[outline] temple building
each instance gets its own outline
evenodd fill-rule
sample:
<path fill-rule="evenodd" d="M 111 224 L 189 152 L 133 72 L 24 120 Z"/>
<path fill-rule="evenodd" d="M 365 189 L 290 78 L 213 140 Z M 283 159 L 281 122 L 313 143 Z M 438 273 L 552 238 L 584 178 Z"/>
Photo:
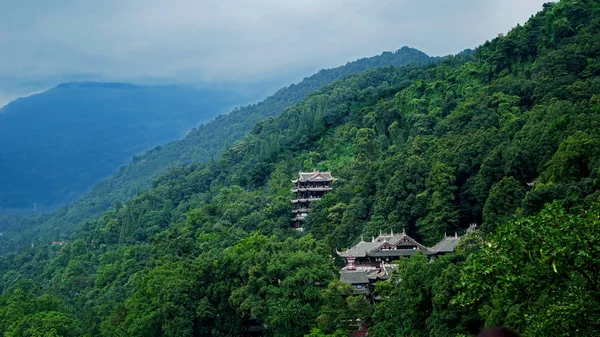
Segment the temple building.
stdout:
<path fill-rule="evenodd" d="M 331 183 L 336 179 L 332 177 L 331 172 L 324 172 L 315 171 L 311 172 L 299 172 L 298 179 L 291 181 L 296 186 L 291 190 L 294 194 L 294 199 L 291 201 L 294 206 L 293 212 L 293 217 L 291 220 L 291 226 L 296 229 L 301 230 L 303 229 L 303 223 L 310 210 L 311 203 L 321 199 L 325 194 L 332 190 Z"/>
<path fill-rule="evenodd" d="M 453 252 L 461 239 L 456 233 L 454 236 L 446 236 L 438 243 L 430 248 L 426 247 L 415 240 L 405 233 L 395 234 L 392 232 L 389 234 L 380 234 L 377 238 L 373 237 L 371 241 L 364 241 L 361 237 L 361 241 L 349 249 L 338 253 L 340 257 L 344 258 L 346 262 L 346 266 L 340 270 L 340 280 L 353 286 L 356 293 L 368 292 L 373 286 L 375 282 L 389 279 L 392 273 L 397 267 L 397 265 L 390 263 L 400 258 L 414 255 L 415 253 L 420 252 L 430 257 Z M 476 225 L 472 225 L 468 231 L 474 229 Z"/>

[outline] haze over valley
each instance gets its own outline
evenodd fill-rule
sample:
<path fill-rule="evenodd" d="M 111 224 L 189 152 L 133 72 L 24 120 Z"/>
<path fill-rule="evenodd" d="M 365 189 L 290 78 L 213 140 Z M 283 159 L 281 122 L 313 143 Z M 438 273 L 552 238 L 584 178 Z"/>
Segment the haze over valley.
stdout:
<path fill-rule="evenodd" d="M 120 1 L 52 3 L 37 1 L 0 3 L 0 39 L 5 51 L 0 56 L 0 98 L 10 102 L 0 109 L 0 335 L 14 337 L 154 336 L 159 337 L 241 336 L 290 337 L 468 337 L 600 336 L 600 4 L 597 0 L 523 1 L 273 1 Z"/>

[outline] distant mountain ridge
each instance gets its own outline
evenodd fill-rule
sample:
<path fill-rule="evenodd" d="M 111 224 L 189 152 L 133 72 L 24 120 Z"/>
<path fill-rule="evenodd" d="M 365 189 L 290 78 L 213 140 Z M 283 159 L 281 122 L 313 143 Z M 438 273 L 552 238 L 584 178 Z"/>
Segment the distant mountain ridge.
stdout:
<path fill-rule="evenodd" d="M 75 82 L 68 82 L 59 84 L 56 88 L 135 88 L 140 86 L 128 83 L 116 82 L 108 82 L 86 81 L 79 81 Z M 155 86 L 158 87 L 169 87 L 167 86 Z"/>
<path fill-rule="evenodd" d="M 278 115 L 255 124 L 249 134 L 213 161 L 172 168 L 153 181 L 151 187 L 78 227 L 67 239 L 48 219 L 41 225 L 27 218 L 12 225 L 27 237 L 13 244 L 14 231 L 0 236 L 0 336 L 91 336 L 174 337 L 245 336 L 328 337 L 353 335 L 423 337 L 499 335 L 488 326 L 511 327 L 505 335 L 587 337 L 600 335 L 600 168 L 600 18 L 599 0 L 563 0 L 547 4 L 529 22 L 480 45 L 475 53 L 446 57 L 429 67 L 381 67 L 347 77 L 318 89 Z M 312 205 L 301 232 L 291 228 L 293 179 L 301 171 L 330 171 L 336 180 L 332 191 Z M 386 270 L 378 282 L 352 266 L 353 260 L 338 252 L 379 234 L 390 254 L 374 254 L 368 263 Z M 417 241 L 429 247 L 450 235 L 461 239 L 455 251 L 436 256 L 409 253 Z M 88 196 L 79 203 L 54 213 L 55 219 L 75 218 Z M 392 242 L 380 234 L 394 232 L 409 235 L 408 242 Z M 144 154 L 135 158 L 138 164 L 147 159 Z"/>
<path fill-rule="evenodd" d="M 134 195 L 138 190 L 148 188 L 152 180 L 164 172 L 170 167 L 198 162 L 207 162 L 216 157 L 228 146 L 240 140 L 247 135 L 256 123 L 269 117 L 278 115 L 287 108 L 295 104 L 312 92 L 345 77 L 382 66 L 404 66 L 409 65 L 422 66 L 437 62 L 439 58 L 430 56 L 413 48 L 404 47 L 394 52 L 385 52 L 377 56 L 357 60 L 336 68 L 321 70 L 315 74 L 305 78 L 300 82 L 281 89 L 260 103 L 249 105 L 232 111 L 228 114 L 221 115 L 191 131 L 185 138 L 157 147 L 142 154 L 134 156 L 129 164 L 121 167 L 115 174 L 99 183 L 93 190 L 80 200 L 71 205 L 56 212 L 30 219 L 31 225 L 42 232 L 46 229 L 60 228 L 63 233 L 68 232 L 80 224 L 101 214 L 118 201 L 122 202 Z M 11 220 L 0 219 L 0 230 L 10 227 Z"/>
<path fill-rule="evenodd" d="M 237 92 L 220 89 L 196 89 L 184 86 L 143 86 L 124 83 L 82 82 L 63 83 L 45 92 L 14 100 L 0 110 L 0 212 L 29 210 L 48 211 L 77 199 L 99 181 L 112 173 L 134 155 L 157 145 L 183 136 L 193 125 L 208 120 L 234 106 L 247 102 L 249 98 Z"/>

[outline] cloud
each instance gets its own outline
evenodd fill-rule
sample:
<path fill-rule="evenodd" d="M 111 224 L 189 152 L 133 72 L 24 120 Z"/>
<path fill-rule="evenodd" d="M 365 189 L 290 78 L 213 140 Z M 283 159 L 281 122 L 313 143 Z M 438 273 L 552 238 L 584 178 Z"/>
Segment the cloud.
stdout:
<path fill-rule="evenodd" d="M 474 47 L 524 21 L 541 8 L 543 0 L 374 0 L 370 1 L 348 0 L 254 0 L 106 0 L 100 1 L 52 0 L 31 0 L 27 1 L 5 1 L 0 4 L 0 74 L 12 78 L 56 78 L 88 74 L 106 80 L 143 81 L 149 79 L 167 79 L 174 82 L 227 81 L 258 82 L 306 69 L 317 69 L 336 66 L 352 60 L 409 45 L 432 55 L 445 55 Z"/>

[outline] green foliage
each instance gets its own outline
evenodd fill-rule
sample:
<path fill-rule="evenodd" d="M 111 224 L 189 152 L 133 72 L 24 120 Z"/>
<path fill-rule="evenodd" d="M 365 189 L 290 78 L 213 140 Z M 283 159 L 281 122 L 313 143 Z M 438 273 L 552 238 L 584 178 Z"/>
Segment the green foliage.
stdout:
<path fill-rule="evenodd" d="M 418 254 L 405 261 L 401 261 L 398 266 L 399 270 L 388 283 L 379 284 L 377 291 L 386 301 L 378 306 L 374 316 L 374 321 L 378 323 L 373 328 L 374 333 L 379 336 L 391 335 L 422 336 L 428 335 L 425 323 L 427 318 L 431 311 L 432 281 L 436 275 L 437 263 L 428 264 L 426 255 Z"/>
<path fill-rule="evenodd" d="M 520 330 L 527 336 L 553 335 L 558 336 L 592 336 L 599 332 L 597 313 L 600 292 L 598 286 L 598 241 L 600 237 L 600 203 L 596 203 L 591 209 L 574 214 L 567 213 L 559 203 L 554 203 L 536 216 L 509 222 L 503 225 L 481 245 L 481 249 L 467 258 L 461 274 L 461 291 L 455 302 L 472 309 L 476 308 L 486 325 L 506 324 Z"/>
<path fill-rule="evenodd" d="M 482 229 L 486 232 L 492 232 L 494 228 L 497 224 L 505 222 L 516 213 L 517 208 L 519 207 L 525 195 L 526 189 L 517 180 L 512 177 L 505 177 L 497 183 L 492 186 L 487 199 L 484 205 L 483 212 L 483 220 L 485 225 Z"/>
<path fill-rule="evenodd" d="M 435 62 L 438 58 L 430 57 L 415 49 L 404 47 L 394 52 L 386 52 L 378 56 L 361 59 L 333 69 L 322 70 L 298 83 L 281 89 L 260 103 L 250 105 L 235 109 L 195 128 L 184 138 L 134 156 L 130 163 L 122 167 L 114 174 L 101 182 L 80 200 L 53 213 L 26 219 L 13 220 L 12 217 L 0 217 L 0 230 L 5 232 L 4 240 L 11 240 L 10 245 L 0 246 L 0 251 L 18 248 L 30 240 L 23 237 L 22 233 L 27 233 L 27 237 L 36 237 L 44 242 L 48 241 L 56 228 L 60 228 L 60 236 L 65 239 L 77 228 L 84 223 L 99 217 L 118 201 L 123 202 L 151 186 L 152 181 L 172 167 L 200 162 L 210 163 L 232 144 L 243 139 L 257 122 L 279 114 L 300 101 L 312 92 L 350 75 L 364 72 L 370 69 L 383 66 L 424 65 Z M 105 176 L 116 170 L 113 161 L 106 161 L 111 165 L 108 169 L 87 158 L 90 154 L 97 156 L 96 151 L 88 151 L 91 147 L 87 146 L 85 154 L 73 153 L 79 165 L 72 165 L 65 169 L 61 169 L 59 173 L 73 180 L 87 179 L 87 185 L 79 189 L 76 198 L 83 191 L 89 188 L 89 176 L 81 174 L 81 162 L 94 163 L 93 167 L 83 171 L 102 170 L 100 176 Z M 299 129 L 300 134 L 305 134 L 310 130 L 321 133 L 326 126 L 324 111 L 328 105 L 328 95 L 323 95 L 314 101 L 314 113 L 305 120 L 306 124 Z M 276 138 L 272 136 L 257 149 L 261 159 L 274 155 L 279 149 Z M 132 136 L 132 132 L 124 131 L 117 136 L 111 134 L 111 139 L 99 145 L 106 147 L 109 143 L 111 151 L 132 141 L 118 137 Z M 206 94 L 178 100 L 182 104 L 190 104 L 199 100 L 206 106 L 214 107 L 218 104 L 208 104 L 223 94 L 205 98 Z M 171 111 L 175 107 L 156 103 L 156 99 L 162 96 L 160 92 L 144 99 L 157 104 L 151 108 L 163 107 L 165 111 Z M 55 193 L 64 193 L 63 188 L 67 185 L 64 179 L 58 179 L 59 186 L 49 186 L 43 185 L 45 190 L 51 190 Z M 165 123 L 155 123 L 160 129 L 143 132 L 144 138 L 150 133 L 157 137 L 166 131 Z M 194 123 L 198 121 L 198 112 L 188 107 L 178 108 L 187 113 L 194 113 Z M 32 192 L 21 188 L 13 188 L 20 193 L 31 196 Z M 173 136 L 159 138 L 154 144 L 173 139 Z M 214 115 L 223 112 L 216 108 L 208 108 Z M 257 184 L 265 183 L 251 176 L 249 180 Z M 122 125 L 136 124 L 140 121 L 133 121 Z M 203 184 L 206 180 L 195 179 L 198 183 Z M 0 208 L 4 207 L 0 194 Z M 115 161 L 121 163 L 126 157 Z M 77 170 L 77 174 L 71 173 L 72 169 Z M 171 118 L 170 123 L 179 121 Z M 96 174 L 92 180 L 99 179 Z M 140 148 L 127 149 L 138 151 Z M 30 225 L 35 225 L 35 229 L 31 229 Z M 4 143 L 15 143 L 8 140 Z M 255 169 L 260 170 L 260 164 Z M 50 169 L 55 166 L 47 165 Z M 33 207 L 33 200 L 29 206 Z M 72 198 L 66 201 L 72 202 Z"/>
<path fill-rule="evenodd" d="M 15 337 L 38 336 L 61 337 L 78 336 L 81 332 L 78 322 L 72 314 L 66 311 L 61 300 L 53 295 L 46 294 L 40 295 L 40 292 L 33 282 L 23 280 L 6 290 L 0 298 L 0 333 L 5 336 Z"/>
<path fill-rule="evenodd" d="M 356 318 L 370 325 L 375 336 L 464 336 L 476 334 L 485 325 L 508 325 L 529 336 L 592 336 L 600 334 L 598 304 L 600 190 L 598 141 L 600 89 L 596 68 L 600 47 L 600 5 L 593 1 L 565 0 L 547 6 L 526 23 L 476 49 L 477 60 L 468 55 L 449 57 L 427 67 L 383 67 L 347 77 L 310 94 L 275 117 L 258 121 L 243 140 L 227 148 L 217 160 L 170 169 L 154 181 L 151 188 L 81 227 L 63 247 L 29 242 L 18 252 L 0 255 L 0 281 L 4 309 L 11 299 L 29 313 L 46 312 L 31 305 L 29 297 L 11 297 L 11 290 L 23 279 L 32 279 L 31 288 L 62 300 L 63 306 L 53 310 L 74 318 L 81 335 L 240 336 L 260 329 L 267 336 L 341 336 Z M 404 231 L 430 246 L 446 232 L 463 232 L 474 221 L 483 228 L 465 235 L 456 253 L 432 259 L 420 254 L 398 262 L 398 270 L 389 282 L 378 283 L 373 299 L 354 295 L 349 287 L 337 282 L 335 251 L 383 231 Z M 290 229 L 290 180 L 300 170 L 331 170 L 336 178 L 334 190 L 313 206 L 303 233 Z M 12 319 L 0 319 L 1 327 L 7 331 Z"/>
<path fill-rule="evenodd" d="M 554 183 L 569 183 L 578 181 L 589 177 L 592 173 L 600 168 L 599 156 L 600 152 L 600 137 L 596 134 L 590 135 L 579 130 L 578 132 L 564 140 L 559 146 L 557 151 L 548 163 L 547 180 Z"/>
<path fill-rule="evenodd" d="M 331 282 L 327 288 L 322 290 L 320 295 L 324 305 L 319 309 L 320 314 L 317 318 L 317 322 L 318 328 L 316 328 L 310 333 L 323 333 L 327 335 L 341 335 L 346 333 L 356 325 L 357 320 L 361 322 L 369 322 L 372 309 L 367 298 L 353 293 L 354 289 L 349 285 L 339 281 Z"/>
<path fill-rule="evenodd" d="M 441 233 L 449 229 L 456 229 L 458 224 L 458 210 L 454 201 L 456 194 L 456 186 L 454 185 L 455 175 L 452 168 L 437 161 L 431 169 L 425 182 L 426 190 L 417 196 L 417 198 L 425 198 L 424 203 L 427 205 L 426 216 L 420 221 L 416 223 L 419 228 L 419 233 L 424 237 L 429 239 L 423 243 L 429 244 L 433 244 L 441 239 Z"/>

